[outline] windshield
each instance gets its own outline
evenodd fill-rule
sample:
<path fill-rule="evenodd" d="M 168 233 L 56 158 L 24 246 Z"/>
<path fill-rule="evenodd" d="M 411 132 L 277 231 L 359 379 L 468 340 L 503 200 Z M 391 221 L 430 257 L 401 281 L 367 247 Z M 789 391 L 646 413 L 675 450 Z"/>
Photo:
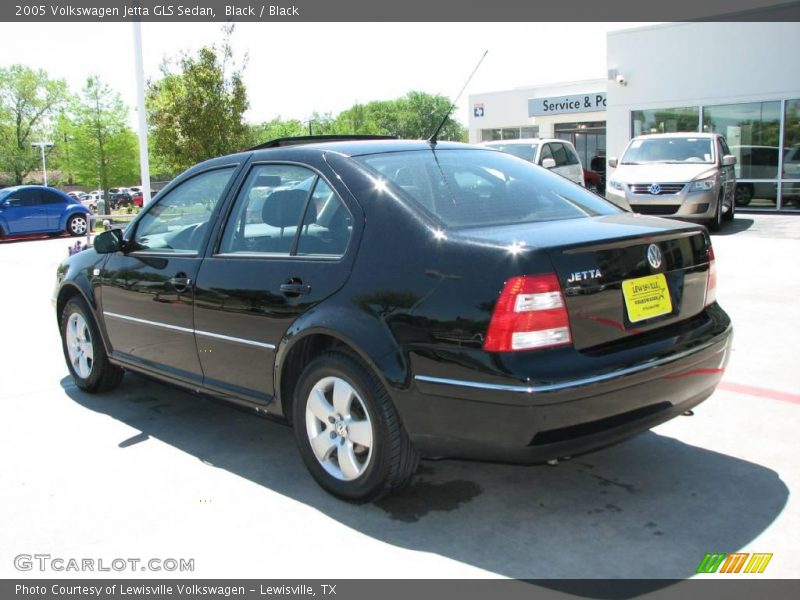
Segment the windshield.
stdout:
<path fill-rule="evenodd" d="M 634 139 L 631 143 L 623 156 L 621 164 L 674 163 L 712 163 L 712 138 L 682 137 L 666 137 L 664 138 L 656 138 Z"/>
<path fill-rule="evenodd" d="M 537 146 L 537 144 L 491 144 L 490 148 L 504 152 L 531 162 L 534 162 Z"/>
<path fill-rule="evenodd" d="M 562 177 L 532 164 L 517 160 L 503 153 L 489 150 L 438 150 L 398 152 L 363 156 L 354 159 L 369 167 L 378 177 L 377 188 L 390 183 L 392 189 L 444 223 L 448 227 L 459 228 L 503 225 L 578 218 L 619 213 L 619 208 Z"/>

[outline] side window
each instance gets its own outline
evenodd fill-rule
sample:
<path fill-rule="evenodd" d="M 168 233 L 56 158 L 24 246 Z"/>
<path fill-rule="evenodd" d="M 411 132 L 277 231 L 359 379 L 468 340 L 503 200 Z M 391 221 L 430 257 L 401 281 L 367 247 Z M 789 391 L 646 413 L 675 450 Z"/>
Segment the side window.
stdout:
<path fill-rule="evenodd" d="M 299 236 L 296 254 L 301 255 L 313 255 L 342 256 L 347 248 L 352 232 L 352 216 L 342 201 L 323 179 L 317 178 L 313 193 L 307 207 Z"/>
<path fill-rule="evenodd" d="M 552 146 L 553 157 L 556 163 L 556 167 L 568 166 L 569 162 L 567 152 L 563 144 L 554 143 L 550 145 Z"/>
<path fill-rule="evenodd" d="M 253 253 L 286 254 L 290 253 L 310 195 L 318 177 L 310 169 L 294 165 L 255 165 L 251 170 L 237 198 L 231 214 L 225 227 L 219 253 Z"/>
<path fill-rule="evenodd" d="M 551 148 L 551 144 L 545 144 L 542 149 L 542 150 L 539 162 L 540 166 L 543 163 L 544 159 L 549 158 L 553 159 L 554 157 Z"/>
<path fill-rule="evenodd" d="M 228 167 L 199 174 L 184 182 L 156 201 L 152 208 L 142 217 L 137 226 L 134 239 L 138 250 L 147 250 L 174 253 L 197 253 L 208 228 L 210 218 L 236 168 Z"/>
<path fill-rule="evenodd" d="M 64 205 L 65 201 L 62 197 L 55 193 L 47 191 L 41 191 L 40 193 L 42 204 L 49 205 Z"/>
<path fill-rule="evenodd" d="M 719 156 L 720 163 L 723 156 L 732 154 L 724 138 L 718 138 L 719 142 L 719 147 L 720 157 Z"/>
<path fill-rule="evenodd" d="M 32 207 L 39 204 L 39 194 L 38 190 L 32 189 L 23 189 L 13 193 L 8 200 L 10 207 Z"/>
<path fill-rule="evenodd" d="M 581 165 L 580 160 L 575 150 L 571 146 L 563 145 L 565 149 L 567 154 L 568 164 L 573 165 Z"/>

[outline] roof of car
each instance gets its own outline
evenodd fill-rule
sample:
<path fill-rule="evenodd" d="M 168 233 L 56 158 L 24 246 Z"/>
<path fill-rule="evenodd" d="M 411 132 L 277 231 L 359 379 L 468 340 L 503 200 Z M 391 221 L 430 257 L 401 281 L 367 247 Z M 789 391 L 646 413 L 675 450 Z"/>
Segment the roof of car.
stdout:
<path fill-rule="evenodd" d="M 41 185 L 37 185 L 33 184 L 29 185 L 25 184 L 26 185 L 17 185 L 0 188 L 5 192 L 9 192 L 16 191 L 22 189 L 40 189 L 52 191 L 64 194 L 62 191 L 52 187 Z"/>
<path fill-rule="evenodd" d="M 554 138 L 517 138 L 519 139 L 499 140 L 495 140 L 483 142 L 480 145 L 484 146 L 501 145 L 531 144 L 536 143 L 563 142 L 570 143 L 569 140 L 558 139 Z"/>
<path fill-rule="evenodd" d="M 385 139 L 381 140 L 353 140 L 331 141 L 256 150 L 253 152 L 264 153 L 295 151 L 301 152 L 310 149 L 316 149 L 333 152 L 348 156 L 354 156 L 390 152 L 395 152 L 419 150 L 431 150 L 431 145 L 425 140 L 408 140 Z M 477 147 L 457 142 L 438 141 L 435 146 L 436 150 L 449 149 L 477 149 Z"/>
<path fill-rule="evenodd" d="M 681 138 L 689 137 L 694 138 L 711 138 L 723 135 L 716 132 L 692 132 L 688 131 L 686 132 L 675 132 L 651 134 L 643 134 L 635 137 L 635 139 L 664 138 L 664 137 Z"/>

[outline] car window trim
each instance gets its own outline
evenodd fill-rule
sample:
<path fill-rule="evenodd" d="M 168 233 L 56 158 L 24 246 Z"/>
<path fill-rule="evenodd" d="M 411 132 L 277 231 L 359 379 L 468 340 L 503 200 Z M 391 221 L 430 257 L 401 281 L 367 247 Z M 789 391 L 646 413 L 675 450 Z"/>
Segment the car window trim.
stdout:
<path fill-rule="evenodd" d="M 355 214 L 339 192 L 319 169 L 305 162 L 281 159 L 281 160 L 258 159 L 246 163 L 242 173 L 237 182 L 236 189 L 231 191 L 231 195 L 226 210 L 226 214 L 222 219 L 209 255 L 214 258 L 230 259 L 241 258 L 252 260 L 258 259 L 267 260 L 320 260 L 324 262 L 338 262 L 344 259 L 352 247 L 352 242 L 355 235 Z M 341 255 L 319 255 L 280 253 L 252 253 L 219 252 L 224 233 L 242 191 L 253 169 L 259 166 L 267 166 L 270 165 L 282 165 L 302 167 L 308 169 L 317 177 L 307 197 L 304 211 L 294 239 L 299 235 L 309 202 L 315 188 L 320 179 L 324 181 L 340 201 L 352 218 L 354 227 L 347 246 Z"/>
<path fill-rule="evenodd" d="M 246 161 L 231 163 L 211 166 L 178 181 L 174 180 L 159 192 L 160 197 L 146 204 L 125 231 L 125 240 L 129 242 L 134 241 L 139 224 L 142 218 L 156 206 L 175 189 L 198 176 L 217 170 L 232 169 L 232 174 L 224 189 L 216 206 L 209 219 L 209 229 L 218 216 L 219 211 L 228 198 L 232 186 L 238 178 L 239 172 Z M 131 256 L 156 256 L 173 257 L 177 256 L 191 258 L 192 256 L 199 257 L 204 256 L 204 250 L 210 239 L 208 230 L 199 250 L 191 252 L 177 252 L 160 249 L 147 249 L 135 250 L 125 253 Z"/>

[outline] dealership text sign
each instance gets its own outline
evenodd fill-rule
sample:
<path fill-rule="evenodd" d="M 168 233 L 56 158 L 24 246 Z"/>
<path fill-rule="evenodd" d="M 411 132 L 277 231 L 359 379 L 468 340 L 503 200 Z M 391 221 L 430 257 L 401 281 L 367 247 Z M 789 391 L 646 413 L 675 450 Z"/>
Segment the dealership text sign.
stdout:
<path fill-rule="evenodd" d="M 528 100 L 528 112 L 529 116 L 543 116 L 555 114 L 591 112 L 596 111 L 604 111 L 606 108 L 606 92 L 597 92 L 589 94 L 580 94 L 564 96 L 541 98 L 533 98 Z"/>

